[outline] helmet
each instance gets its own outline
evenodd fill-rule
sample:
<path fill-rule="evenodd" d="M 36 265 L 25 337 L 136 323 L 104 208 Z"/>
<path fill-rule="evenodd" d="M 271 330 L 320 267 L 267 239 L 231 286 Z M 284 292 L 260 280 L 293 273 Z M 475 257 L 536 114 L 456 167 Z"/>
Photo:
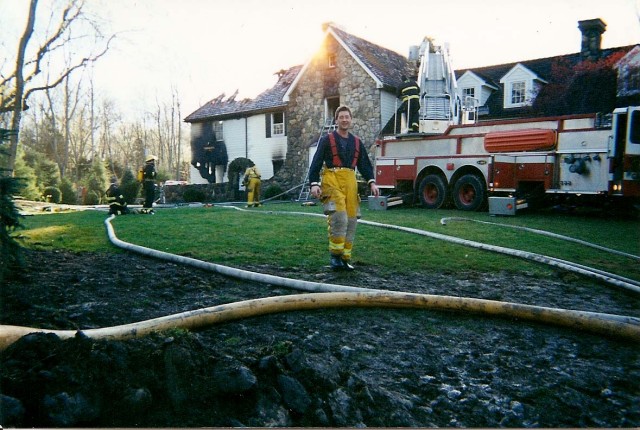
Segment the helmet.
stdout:
<path fill-rule="evenodd" d="M 158 158 L 154 155 L 149 155 L 145 160 L 145 162 L 148 162 L 156 160 Z"/>

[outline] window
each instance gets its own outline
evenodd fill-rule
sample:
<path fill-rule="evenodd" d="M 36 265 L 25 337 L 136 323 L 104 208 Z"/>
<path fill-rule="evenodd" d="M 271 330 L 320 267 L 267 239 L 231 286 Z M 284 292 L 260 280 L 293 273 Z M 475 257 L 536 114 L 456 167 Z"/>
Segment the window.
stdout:
<path fill-rule="evenodd" d="M 526 87 L 525 82 L 521 81 L 517 82 L 513 82 L 511 85 L 511 104 L 521 104 L 525 103 Z"/>
<path fill-rule="evenodd" d="M 271 114 L 272 130 L 271 136 L 281 136 L 285 134 L 284 121 L 284 112 L 279 112 Z"/>
<path fill-rule="evenodd" d="M 467 97 L 475 98 L 475 88 L 473 87 L 469 87 L 467 88 L 463 88 L 463 99 Z"/>
<path fill-rule="evenodd" d="M 218 121 L 213 123 L 213 130 L 215 134 L 216 140 L 221 141 L 225 140 L 224 139 L 223 130 L 223 121 Z"/>
<path fill-rule="evenodd" d="M 640 144 L 640 111 L 636 110 L 631 112 L 631 121 L 629 141 L 634 144 Z"/>
<path fill-rule="evenodd" d="M 331 68 L 335 68 L 337 63 L 337 61 L 336 54 L 329 54 L 328 57 L 328 67 Z"/>

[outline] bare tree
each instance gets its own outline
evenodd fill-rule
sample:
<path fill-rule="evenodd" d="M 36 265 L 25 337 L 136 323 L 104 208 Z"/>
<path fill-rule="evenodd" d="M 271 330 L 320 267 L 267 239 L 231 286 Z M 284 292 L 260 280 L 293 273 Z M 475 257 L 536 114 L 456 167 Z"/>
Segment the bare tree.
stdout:
<path fill-rule="evenodd" d="M 175 175 L 175 179 L 181 179 L 182 135 L 182 123 L 180 119 L 181 114 L 180 107 L 179 96 L 176 90 L 172 88 L 171 104 L 162 103 L 157 102 L 157 109 L 153 116 L 156 125 L 156 129 L 154 135 L 158 140 L 151 145 L 156 148 L 160 159 L 159 163 L 162 168 L 171 175 Z"/>
<path fill-rule="evenodd" d="M 7 76 L 0 79 L 0 88 L 4 88 L 0 95 L 0 114 L 11 113 L 11 129 L 19 130 L 23 111 L 28 109 L 28 98 L 34 93 L 57 87 L 76 70 L 96 61 L 108 51 L 110 42 L 116 37 L 112 36 L 105 39 L 93 22 L 89 27 L 93 30 L 97 43 L 93 46 L 98 46 L 97 51 L 92 48 L 87 52 L 75 54 L 73 62 L 67 65 L 61 70 L 48 70 L 46 79 L 42 79 L 43 66 L 49 66 L 46 60 L 78 39 L 71 32 L 72 28 L 81 24 L 86 19 L 83 14 L 84 0 L 70 0 L 57 18 L 52 15 L 50 19 L 50 28 L 56 28 L 48 34 L 43 43 L 32 53 L 28 50 L 30 42 L 34 33 L 38 8 L 38 0 L 31 0 L 29 6 L 29 12 L 24 31 L 19 42 L 16 57 L 15 70 Z M 5 172 L 12 176 L 15 165 L 18 143 L 18 135 L 11 137 L 8 164 Z"/>

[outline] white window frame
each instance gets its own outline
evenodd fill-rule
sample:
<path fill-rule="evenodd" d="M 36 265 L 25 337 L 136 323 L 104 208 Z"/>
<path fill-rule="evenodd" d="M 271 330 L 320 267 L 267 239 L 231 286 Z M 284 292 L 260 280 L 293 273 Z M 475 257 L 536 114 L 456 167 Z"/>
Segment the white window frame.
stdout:
<path fill-rule="evenodd" d="M 475 99 L 475 87 L 466 87 L 462 89 L 463 100 L 464 99 L 467 97 L 470 97 Z"/>
<path fill-rule="evenodd" d="M 271 114 L 271 136 L 285 136 L 285 112 L 277 112 Z M 276 122 L 276 115 L 281 115 L 281 122 Z"/>
<path fill-rule="evenodd" d="M 217 141 L 224 141 L 224 132 L 223 121 L 214 121 L 213 126 L 213 130 Z"/>
<path fill-rule="evenodd" d="M 527 85 L 526 81 L 514 81 L 509 83 L 510 93 L 510 106 L 522 106 L 526 104 L 527 100 Z"/>

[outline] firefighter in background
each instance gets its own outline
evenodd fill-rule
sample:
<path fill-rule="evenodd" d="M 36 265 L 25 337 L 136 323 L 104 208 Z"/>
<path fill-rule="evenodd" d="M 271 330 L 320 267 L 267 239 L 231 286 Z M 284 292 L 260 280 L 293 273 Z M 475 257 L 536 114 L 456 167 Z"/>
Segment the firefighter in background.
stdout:
<path fill-rule="evenodd" d="M 250 165 L 246 170 L 244 175 L 243 184 L 245 185 L 247 192 L 247 207 L 257 207 L 262 206 L 260 202 L 261 176 L 259 171 L 255 165 L 252 161 Z"/>
<path fill-rule="evenodd" d="M 128 213 L 127 203 L 116 182 L 114 180 L 106 192 L 106 199 L 109 206 L 109 215 L 123 215 Z"/>
<path fill-rule="evenodd" d="M 352 116 L 350 108 L 346 106 L 340 106 L 335 113 L 335 118 L 337 125 L 337 130 L 326 135 L 320 140 L 309 170 L 310 191 L 312 196 L 321 200 L 328 224 L 329 238 L 330 266 L 331 270 L 354 270 L 354 266 L 350 264 L 355 236 L 360 202 L 355 171 L 356 167 L 367 182 L 372 196 L 379 196 L 379 191 L 375 183 L 373 168 L 364 145 L 357 136 L 349 133 L 352 123 Z M 323 166 L 322 177 L 320 183 L 320 173 Z"/>
<path fill-rule="evenodd" d="M 419 121 L 420 99 L 420 89 L 415 79 L 410 79 L 403 75 L 402 78 L 403 82 L 398 91 L 398 97 L 401 99 L 402 103 L 400 111 L 407 114 L 407 123 L 409 132 L 419 132 Z"/>
<path fill-rule="evenodd" d="M 146 158 L 144 167 L 143 172 L 143 187 L 145 199 L 143 206 L 144 209 L 152 209 L 155 197 L 155 179 L 157 175 L 155 164 L 155 160 L 158 159 L 153 155 L 151 155 Z"/>

